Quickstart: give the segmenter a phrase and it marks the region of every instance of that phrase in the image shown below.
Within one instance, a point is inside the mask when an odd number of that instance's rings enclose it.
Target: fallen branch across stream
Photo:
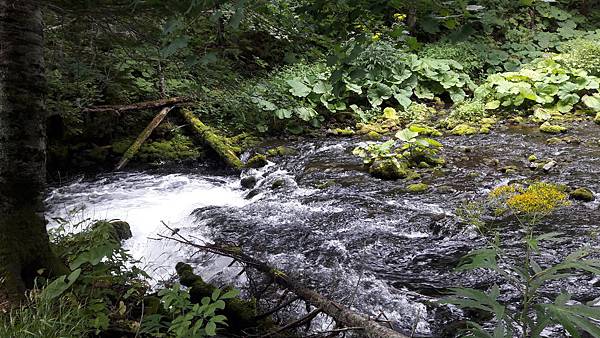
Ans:
[[[317,311],[322,312],[331,317],[340,325],[353,328],[353,330],[361,330],[368,338],[408,338],[408,337],[396,331],[381,325],[376,321],[364,315],[358,313],[334,301],[328,299],[324,296],[294,280],[285,273],[272,267],[267,264],[252,257],[242,252],[239,247],[231,246],[222,246],[215,244],[198,244],[183,236],[177,230],[170,227],[163,222],[164,226],[171,231],[171,236],[159,234],[159,238],[170,240],[207,252],[223,256],[229,257],[249,267],[259,271],[271,278],[277,285],[292,292],[305,301],[311,304]],[[303,323],[307,321],[307,316],[300,319]],[[316,315],[313,310],[311,314]]]
[[[152,101],[147,101],[138,103],[123,105],[103,105],[86,108],[81,111],[84,113],[112,112],[119,113],[127,111],[136,110],[159,108],[190,102],[192,98],[186,97],[176,97],[172,98],[164,99]]]
[[[161,110],[153,119],[142,132],[138,137],[127,150],[123,155],[116,167],[115,170],[121,170],[129,161],[137,153],[141,146],[151,134],[154,129],[160,124],[169,112],[173,107],[166,107]]]

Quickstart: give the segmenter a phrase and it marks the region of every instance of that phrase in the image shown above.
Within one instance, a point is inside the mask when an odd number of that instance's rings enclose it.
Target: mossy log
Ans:
[[[115,168],[115,170],[119,170],[123,168],[135,155],[138,151],[143,143],[145,142],[152,132],[163,120],[169,112],[173,107],[166,107],[161,110],[146,127],[138,137],[123,155],[122,159],[119,162]]]
[[[244,167],[244,165],[235,152],[233,147],[229,143],[226,137],[218,135],[211,127],[207,126],[189,110],[185,109],[180,109],[181,115],[189,124],[202,141],[212,148],[229,166],[236,169],[240,169]]]
[[[81,112],[86,113],[111,112],[120,113],[126,111],[148,109],[159,108],[167,106],[172,106],[177,104],[181,104],[190,101],[191,99],[187,97],[175,97],[171,98],[137,103],[125,105],[104,105],[86,108]]]

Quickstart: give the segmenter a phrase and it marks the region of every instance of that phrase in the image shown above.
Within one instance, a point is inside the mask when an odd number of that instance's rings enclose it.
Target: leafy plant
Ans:
[[[377,160],[393,159],[408,167],[416,167],[422,162],[434,165],[438,165],[443,163],[443,159],[436,156],[442,144],[433,139],[418,137],[419,133],[406,128],[396,133],[395,138],[389,140],[385,142],[368,142],[360,145],[353,150],[353,154],[363,159],[364,164],[371,164]]]
[[[595,337],[600,337],[600,330],[595,321],[600,320],[600,309],[591,304],[583,304],[570,301],[571,296],[564,292],[556,296],[555,301],[548,301],[542,296],[540,291],[547,282],[573,277],[575,269],[600,275],[600,260],[589,258],[593,250],[585,247],[567,256],[558,264],[544,266],[538,259],[541,254],[540,244],[544,242],[559,242],[563,240],[560,233],[534,234],[537,222],[557,208],[568,205],[566,193],[558,186],[546,183],[538,182],[525,187],[512,185],[498,187],[490,193],[489,198],[492,206],[501,212],[513,214],[522,226],[526,234],[522,241],[524,253],[522,261],[512,263],[508,254],[501,246],[500,236],[496,235],[489,243],[487,247],[473,251],[463,258],[457,270],[485,269],[495,273],[520,292],[520,306],[516,307],[507,306],[500,301],[501,293],[499,286],[494,284],[487,292],[470,288],[452,288],[452,295],[443,302],[488,313],[493,317],[494,328],[488,330],[476,322],[468,322],[470,337],[541,337],[542,330],[559,323],[572,337],[581,337],[580,332],[584,331]]]
[[[200,304],[191,304],[189,292],[182,290],[180,284],[174,284],[172,287],[163,289],[158,294],[161,298],[161,302],[168,315],[157,314],[146,317],[142,325],[142,332],[157,337],[175,337],[179,338],[188,337],[203,337],[216,335],[218,325],[226,326],[226,317],[215,312],[225,309],[225,300],[236,297],[239,293],[235,288],[224,293],[219,289],[215,289],[211,296],[202,298]]]
[[[581,102],[582,96],[597,93],[600,86],[600,78],[588,74],[585,70],[565,68],[553,58],[538,60],[527,65],[517,72],[508,72],[491,75],[484,84],[475,90],[475,98],[485,102],[488,109],[527,107],[538,105],[544,107],[553,108],[561,112],[568,112]]]

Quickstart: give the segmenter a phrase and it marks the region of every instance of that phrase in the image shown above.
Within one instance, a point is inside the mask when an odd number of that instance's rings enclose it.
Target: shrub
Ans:
[[[485,62],[482,54],[480,45],[470,42],[459,42],[455,43],[443,42],[436,43],[425,45],[421,51],[419,51],[418,56],[422,58],[443,59],[447,59],[455,61],[461,64],[464,71],[470,74],[475,75],[483,72]]]
[[[589,75],[600,76],[600,40],[582,39],[577,39],[564,44],[562,48],[563,52],[558,60],[562,64],[569,68],[585,70]]]
[[[600,78],[588,74],[585,70],[567,68],[557,62],[555,57],[537,60],[524,66],[520,71],[492,74],[475,92],[476,99],[486,102],[485,108],[493,110],[501,107],[505,108],[530,107],[535,105],[555,109],[561,112],[568,112],[581,102],[585,105],[590,106],[587,98],[582,101],[582,97],[587,97],[593,93],[597,93],[600,85]]]

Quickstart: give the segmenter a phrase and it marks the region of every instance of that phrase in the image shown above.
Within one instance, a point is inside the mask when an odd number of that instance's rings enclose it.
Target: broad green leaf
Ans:
[[[418,133],[410,130],[411,129],[406,128],[402,130],[397,132],[395,135],[396,138],[404,142],[409,142],[415,138],[419,135]]]
[[[298,79],[290,79],[286,81],[287,83],[290,87],[289,92],[293,95],[299,97],[304,97],[308,96],[311,92],[311,88],[310,88]]]
[[[43,289],[42,293],[42,297],[46,299],[51,300],[56,298],[63,294],[66,290],[72,286],[81,274],[81,269],[77,269],[73,271],[67,276],[60,276]]]

